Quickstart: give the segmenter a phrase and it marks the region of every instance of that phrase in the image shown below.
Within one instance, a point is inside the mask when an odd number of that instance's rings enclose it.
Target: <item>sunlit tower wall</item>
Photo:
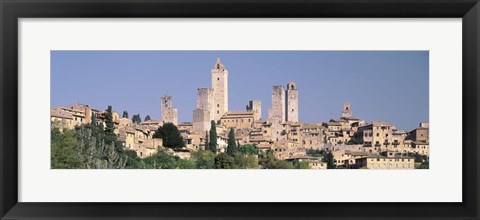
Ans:
[[[352,112],[351,107],[349,102],[344,102],[343,106],[342,117],[343,118],[348,118],[352,117]]]
[[[287,84],[286,97],[286,108],[285,112],[286,116],[286,121],[294,122],[298,122],[299,121],[298,114],[298,91],[295,82],[291,82]]]
[[[228,72],[224,66],[221,62],[219,58],[218,58],[211,72],[212,74],[212,84],[214,103],[213,112],[214,117],[212,118],[217,122],[222,116],[224,114],[228,111]]]
[[[204,132],[210,128],[210,121],[215,117],[214,104],[214,90],[211,88],[198,88],[197,91],[197,108],[193,112],[193,132],[204,135]]]
[[[260,120],[262,115],[261,108],[261,101],[259,100],[251,100],[250,102],[249,100],[249,105],[247,105],[246,110],[248,111],[252,111],[254,114],[254,120],[258,121],[259,120]]]
[[[163,96],[162,99],[161,109],[162,111],[162,122],[165,123],[169,122],[174,124],[175,125],[179,124],[178,123],[178,114],[177,109],[173,107],[173,103],[172,98],[171,96]]]
[[[278,86],[273,86],[272,91],[272,104],[270,109],[269,110],[269,114],[268,121],[271,123],[281,123],[285,122],[285,90],[283,85],[276,85]]]

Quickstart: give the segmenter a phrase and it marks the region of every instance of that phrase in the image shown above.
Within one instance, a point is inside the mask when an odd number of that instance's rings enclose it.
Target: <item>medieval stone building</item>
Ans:
[[[211,72],[212,76],[212,80],[213,98],[214,104],[213,108],[211,108],[214,112],[214,116],[213,120],[218,121],[228,110],[228,72],[224,66],[221,62],[219,57],[216,62],[214,67]]]
[[[163,123],[172,123],[175,125],[179,124],[178,123],[178,114],[177,109],[173,107],[172,98],[171,96],[163,96],[162,99],[161,109],[162,111],[162,117],[161,119]]]

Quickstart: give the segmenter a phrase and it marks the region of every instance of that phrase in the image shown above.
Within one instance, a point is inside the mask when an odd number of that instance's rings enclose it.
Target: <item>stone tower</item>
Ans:
[[[197,88],[197,108],[193,112],[193,131],[199,134],[204,134],[205,131],[210,129],[210,121],[215,118],[215,113],[213,109],[214,103],[214,90],[211,88]]]
[[[270,123],[281,123],[285,122],[286,117],[285,116],[285,111],[286,107],[285,102],[285,91],[284,86],[280,85],[276,86],[273,86],[272,91],[272,105],[270,109],[269,110],[269,115],[268,119]]]
[[[198,88],[197,91],[197,109],[209,110],[209,121],[208,119],[209,123],[211,119],[215,118],[214,105],[215,105],[214,98],[214,90],[211,88]]]
[[[247,106],[246,109],[248,111],[253,111],[254,113],[254,120],[258,121],[259,120],[261,119],[261,101],[259,100],[251,100]]]
[[[299,121],[298,116],[298,91],[294,82],[291,82],[287,84],[286,97],[286,108],[285,112],[286,116],[286,121],[294,122],[298,122]]]
[[[351,107],[349,102],[344,102],[343,106],[342,117],[343,118],[348,118],[352,117],[352,112]]]
[[[213,95],[214,105],[212,109],[214,116],[213,120],[218,121],[222,116],[222,115],[228,111],[228,72],[225,68],[223,64],[221,63],[220,58],[218,58],[211,72],[212,74],[212,83]]]
[[[162,99],[161,109],[162,111],[162,122],[165,123],[169,122],[174,124],[175,125],[179,124],[178,123],[178,114],[177,109],[173,107],[172,101],[172,97],[170,96],[163,96]]]

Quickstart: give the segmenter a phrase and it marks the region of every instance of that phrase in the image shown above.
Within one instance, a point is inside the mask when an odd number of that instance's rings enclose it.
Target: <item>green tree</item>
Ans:
[[[74,130],[64,130],[63,135],[57,128],[51,129],[51,169],[65,169],[82,168],[82,162],[79,158],[79,156],[76,150],[76,146],[77,144]]]
[[[165,123],[164,125],[159,127],[153,136],[155,138],[162,138],[163,140],[163,146],[168,148],[177,149],[184,147],[185,147],[185,143],[177,127],[172,123]]]
[[[149,115],[147,115],[144,120],[144,121],[148,121],[152,119],[151,118]]]
[[[209,147],[209,135],[208,131],[206,131],[205,140],[205,145],[204,149],[207,150]]]
[[[336,167],[333,154],[331,153],[333,152],[328,152],[327,156],[326,154],[327,169],[335,169]]]
[[[196,167],[195,163],[191,160],[179,159],[175,162],[177,163],[177,168],[180,169],[195,169]]]
[[[258,160],[257,156],[251,155],[247,155],[245,159],[246,163],[246,167],[244,168],[251,169],[257,169],[258,167]]]
[[[308,156],[317,157],[322,157],[324,154],[325,153],[324,150],[312,149],[308,149],[306,153]]]
[[[143,160],[145,163],[145,167],[151,169],[173,169],[177,168],[177,161],[180,159],[177,157],[175,157],[170,154],[164,150],[160,149],[162,150],[159,150],[154,154],[150,156],[144,158]]]
[[[195,163],[195,168],[200,169],[214,169],[215,167],[215,155],[213,152],[209,151],[199,151],[195,152],[192,152],[191,156],[191,160]]]
[[[237,151],[237,148],[235,140],[235,134],[233,128],[230,128],[230,131],[228,137],[227,153],[229,156],[233,156]]]
[[[94,126],[98,125],[97,124],[97,120],[95,114],[92,114],[91,119],[91,123],[90,124]]]
[[[133,114],[132,121],[132,122],[137,124],[141,123],[141,119],[140,114],[135,114],[134,116]]]
[[[112,106],[108,106],[106,110],[105,111],[105,126],[106,124],[105,130],[106,140],[105,138],[106,144],[113,144],[116,139],[116,136],[114,132],[114,124],[112,116]]]
[[[274,169],[275,167],[276,160],[275,158],[272,150],[267,150],[266,152],[262,152],[260,155],[259,163],[262,169]]]
[[[234,163],[234,158],[225,153],[219,153],[215,158],[215,168],[218,169],[233,169],[235,168]]]
[[[143,163],[141,158],[138,157],[136,152],[132,150],[128,150],[124,152],[126,156],[126,163],[125,168],[128,169],[140,169],[144,168],[144,163]]]
[[[292,163],[282,160],[276,160],[276,163],[275,161],[273,169],[293,169],[294,167]]]
[[[106,136],[98,136],[98,139],[93,132],[94,130],[86,126],[80,126],[75,131],[77,143],[76,149],[83,164],[83,168],[90,169],[121,169],[125,168],[126,160],[124,156],[120,154],[116,151],[114,143],[107,143],[105,140]]]
[[[248,144],[246,144],[239,148],[239,149],[243,154],[254,155],[258,155],[258,148],[254,145]]]
[[[210,133],[209,144],[209,150],[215,153],[216,153],[217,145],[217,138],[216,125],[214,120],[212,120],[211,123]]]
[[[122,118],[128,118],[128,112],[127,111],[123,111]]]
[[[429,169],[429,161],[424,161],[426,162],[422,162],[418,167],[418,169]]]
[[[296,162],[293,164],[295,169],[310,169],[310,166],[308,162],[306,161],[298,161],[300,162]]]

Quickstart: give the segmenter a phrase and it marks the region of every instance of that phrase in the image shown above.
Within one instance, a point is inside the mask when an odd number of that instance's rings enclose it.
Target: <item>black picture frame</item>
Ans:
[[[0,79],[1,85],[0,108],[0,167],[1,184],[0,193],[0,215],[2,219],[194,219],[371,219],[479,219],[479,193],[479,129],[479,56],[480,50],[479,37],[480,6],[477,0],[255,0],[141,0],[120,0],[116,1],[102,0],[0,0],[1,38],[0,47],[1,57],[0,62],[1,70]],[[463,52],[462,105],[463,120],[462,149],[463,202],[459,203],[26,203],[18,202],[18,73],[18,18],[56,18],[58,17],[78,18],[163,17],[206,17],[221,18],[234,17],[285,18],[304,17],[393,18],[401,17],[414,18],[436,18],[453,17],[462,18],[462,48]]]

